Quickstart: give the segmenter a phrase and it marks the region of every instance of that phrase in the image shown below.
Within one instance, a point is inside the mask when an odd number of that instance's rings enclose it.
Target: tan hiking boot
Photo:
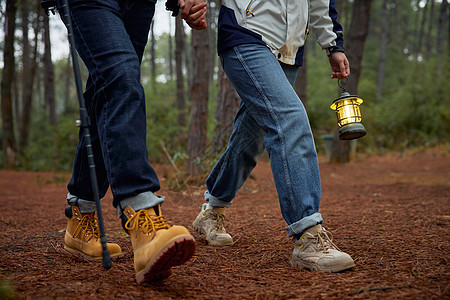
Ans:
[[[355,266],[353,259],[347,254],[339,250],[337,246],[332,242],[331,233],[326,230],[319,224],[309,228],[298,238],[293,239],[295,245],[291,261],[291,265],[298,268],[305,268],[312,271],[335,272],[339,272],[351,268]]]
[[[171,267],[181,265],[190,259],[194,254],[196,247],[195,240],[186,228],[182,226],[170,226],[165,220],[161,213],[159,205],[154,208],[143,209],[136,212],[128,205],[123,212],[128,219],[124,226],[130,236],[134,252],[134,266],[136,273],[136,280],[138,284],[144,281],[155,281],[163,279],[167,277],[171,274]]]
[[[218,246],[223,246],[232,245],[233,241],[232,237],[228,233],[227,235],[224,225],[225,213],[225,208],[214,207],[208,204],[210,203],[205,203],[200,206],[201,210],[196,218],[193,223],[193,228],[199,233],[205,237],[207,242],[211,245]]]
[[[76,206],[68,206],[66,209],[66,216],[69,218],[64,240],[64,248],[73,253],[77,253],[91,258],[100,259],[102,258],[102,246],[100,240],[100,231],[97,217],[95,216],[95,212],[86,214],[81,214],[79,208]],[[120,246],[114,243],[107,243],[107,247],[111,257],[117,256],[122,254]]]

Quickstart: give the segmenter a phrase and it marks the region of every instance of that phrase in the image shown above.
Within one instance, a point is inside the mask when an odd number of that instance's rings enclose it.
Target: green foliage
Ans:
[[[381,2],[374,3],[371,19],[371,29],[366,41],[357,95],[365,101],[361,107],[363,123],[367,130],[367,136],[358,141],[358,148],[363,151],[371,151],[402,150],[408,147],[430,146],[444,143],[450,139],[450,88],[446,79],[450,74],[450,59],[447,46],[443,61],[437,61],[435,46],[437,28],[426,34],[431,36],[433,43],[431,48],[425,50],[423,45],[418,54],[414,52],[419,38],[411,34],[416,29],[420,14],[416,14],[411,3],[395,1],[397,6],[396,14],[391,13],[388,23],[388,40],[382,99],[377,103],[377,82],[380,47],[380,17],[379,13]],[[327,108],[337,94],[337,88],[326,80],[330,73],[328,64],[320,51],[315,48],[307,53],[308,67],[308,98],[307,109],[318,146],[323,142],[317,138],[324,133],[332,133],[336,125],[335,113]],[[442,64],[442,74],[437,73],[437,65]],[[427,50],[430,54],[428,61],[424,60]],[[437,5],[435,13],[439,10]]]
[[[0,279],[0,299],[6,299],[4,300],[12,299],[16,299],[17,295],[13,284],[9,279]]]
[[[385,95],[381,103],[368,103],[365,109],[365,123],[369,133],[374,133],[367,136],[366,143],[373,149],[402,149],[406,147],[413,147],[428,146],[443,143],[450,138],[450,106],[449,97],[450,89],[445,79],[449,74],[436,75],[436,62],[423,63],[417,62],[411,62],[401,75],[405,77],[405,83]],[[444,63],[448,73],[449,62],[448,58]]]
[[[147,124],[147,145],[151,162],[167,162],[167,158],[163,151],[162,144],[171,155],[175,153],[185,153],[185,145],[187,140],[186,133],[186,128],[180,127],[177,123],[177,117],[178,111],[173,107],[176,107],[176,97],[175,82],[169,81],[165,83],[157,83],[153,92],[151,88],[146,89]]]
[[[27,148],[21,157],[20,165],[25,169],[37,171],[70,171],[71,169],[74,155],[78,141],[78,129],[75,125],[75,120],[80,119],[77,113],[60,116],[57,127],[52,129],[48,122],[48,119],[42,111],[41,114],[36,114],[32,119],[32,127],[29,144]]]

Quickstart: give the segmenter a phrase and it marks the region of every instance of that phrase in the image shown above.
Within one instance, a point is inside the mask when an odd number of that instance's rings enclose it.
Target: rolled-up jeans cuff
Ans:
[[[227,208],[231,206],[232,202],[232,201],[227,202],[227,201],[220,200],[219,198],[215,197],[208,192],[210,191],[205,191],[204,195],[205,199],[205,201],[209,202],[210,205],[214,207],[225,207]]]
[[[315,213],[298,221],[292,224],[285,227],[288,237],[291,237],[295,235],[303,233],[303,231],[311,227],[322,223],[323,219],[320,213]]]
[[[95,201],[91,201],[78,198],[77,196],[73,195],[69,192],[67,195],[67,203],[71,206],[77,206],[82,214],[92,213],[92,212],[96,211],[96,205]]]
[[[131,197],[126,198],[120,201],[116,208],[118,212],[118,216],[121,217],[124,209],[129,205],[134,211],[138,211],[144,209],[155,206],[162,203],[165,197],[156,195],[152,191],[147,191]]]

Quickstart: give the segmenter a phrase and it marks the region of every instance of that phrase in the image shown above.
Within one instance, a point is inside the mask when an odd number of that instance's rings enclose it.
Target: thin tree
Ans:
[[[170,80],[172,80],[174,76],[172,75],[174,74],[173,69],[173,51],[172,32],[172,16],[169,14],[168,13],[169,19],[169,24],[168,41],[168,45],[169,51],[168,55],[169,65],[169,76]]]
[[[384,81],[385,71],[385,65],[387,49],[387,25],[389,16],[389,12],[387,6],[387,0],[382,0],[381,19],[381,23],[380,46],[380,50],[378,67],[377,82],[377,96],[376,101],[380,104],[383,94]]]
[[[239,107],[240,99],[236,91],[226,75],[221,64],[219,64],[218,77],[218,91],[215,116],[215,123],[214,134],[211,147],[212,153],[218,153],[222,151],[227,144],[228,140],[231,135],[233,128],[234,117]],[[222,0],[214,2],[216,10],[220,10],[220,6],[222,5]],[[211,41],[211,45],[215,45],[215,39]],[[215,55],[216,50],[212,48],[213,51]],[[213,17],[209,17],[215,19]]]
[[[191,103],[190,114],[190,120],[188,134],[188,140],[187,153],[190,158],[187,163],[187,175],[200,175],[201,169],[198,160],[204,155],[206,146],[207,113],[208,101],[208,94],[209,90],[208,86],[209,70],[208,59],[203,59],[209,55],[209,50],[208,29],[204,30],[193,30],[191,34],[193,54],[194,63],[192,88],[190,94]]]
[[[227,144],[228,140],[232,133],[234,117],[239,106],[240,98],[223,70],[222,66],[219,63],[218,82],[218,92],[215,116],[215,128],[211,149],[212,153],[218,153],[222,151]]]
[[[54,66],[52,60],[51,49],[50,34],[49,17],[44,13],[43,20],[43,27],[44,49],[44,97],[49,109],[49,118],[51,126],[57,126],[56,112],[55,89],[54,70]]]
[[[33,53],[30,53],[30,71],[28,77],[23,84],[27,87],[24,90],[24,94],[22,98],[22,109],[20,121],[19,142],[19,147],[21,154],[27,148],[30,131],[31,117],[32,102],[33,96],[33,90],[35,79],[35,75],[37,67],[37,55],[38,37],[39,35],[41,22],[39,20],[42,10],[39,6],[39,3],[36,3],[34,8],[36,13],[36,20],[34,23],[34,38]]]
[[[43,14],[43,28],[44,50],[44,95],[45,103],[48,104],[49,114],[49,121],[51,128],[53,144],[52,159],[52,170],[57,172],[58,168],[59,146],[59,140],[57,136],[57,129],[56,108],[55,89],[54,70],[54,66],[52,60],[51,52],[50,33],[49,18],[47,14]]]
[[[184,40],[186,44],[185,48],[184,61],[184,65],[186,72],[187,84],[189,92],[190,91],[192,87],[193,81],[193,66],[192,49],[192,45],[187,45],[188,39],[185,32],[183,31],[184,38],[182,39]],[[192,35],[191,37],[191,42],[192,40]]]
[[[427,22],[427,16],[428,16],[427,12],[428,8],[429,0],[425,1],[425,5],[422,12],[422,20],[420,24],[419,34],[418,36],[416,50],[416,58],[419,59],[422,49],[424,36],[425,26]],[[417,7],[420,9],[420,6]]]
[[[213,81],[217,58],[217,53],[215,45],[216,45],[217,28],[217,24],[216,19],[217,11],[220,7],[217,0],[211,0],[207,7],[207,11],[208,19],[207,17],[208,34],[210,49],[208,58],[209,60],[209,65],[210,69],[209,74],[209,80],[210,84]]]
[[[151,34],[150,32],[151,40],[150,46],[151,62],[151,77],[152,87],[155,92],[156,88],[156,61],[155,52],[156,43],[154,31],[154,22],[152,22],[151,27]]]
[[[353,7],[352,20],[346,41],[346,54],[350,64],[351,74],[348,81],[344,81],[343,85],[350,94],[357,94],[358,85],[361,72],[361,65],[364,48],[368,32],[371,7],[372,0],[359,0],[354,2]],[[336,127],[330,158],[330,162],[338,163],[342,163],[350,161],[350,142],[340,140],[338,136],[338,128]]]
[[[447,23],[449,19],[448,10],[448,0],[443,0],[440,10],[438,22],[437,46],[437,67],[436,71],[439,76],[442,72],[442,62],[444,57],[446,40],[447,41],[449,36],[445,34],[447,25],[445,24]]]
[[[432,51],[432,38],[433,34],[432,34],[435,21],[434,15],[435,11],[435,1],[431,0],[431,4],[429,17],[428,26],[426,37],[425,48],[425,61],[428,61],[431,53]]]
[[[14,46],[16,19],[16,0],[6,0],[5,34],[3,57],[3,62],[4,64],[2,72],[1,89],[2,130],[3,160],[3,168],[10,169],[14,168],[16,160],[17,151],[16,142],[14,134],[14,129],[12,107],[12,93],[14,73],[15,65]]]
[[[184,127],[186,124],[186,107],[184,83],[183,68],[183,54],[185,50],[184,31],[183,22],[179,16],[175,18],[175,57],[176,79],[177,101],[177,107],[178,113],[177,118],[177,122],[180,127]]]
[[[70,56],[70,52],[65,60],[63,69],[64,75],[63,74],[64,82],[64,98],[63,107],[64,113],[68,113],[71,107],[70,106],[71,100],[70,102],[70,97],[72,85],[72,81],[73,74]]]

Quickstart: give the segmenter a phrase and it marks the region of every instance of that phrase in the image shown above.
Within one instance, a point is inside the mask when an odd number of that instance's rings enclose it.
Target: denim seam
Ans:
[[[237,54],[236,55],[239,60],[255,86],[259,92],[272,118],[275,122],[276,126],[277,126],[278,136],[280,140],[282,149],[281,153],[281,157],[282,157],[285,182],[289,196],[289,200],[291,207],[294,207],[293,211],[296,212],[294,199],[292,189],[290,182],[290,178],[287,165],[286,152],[284,140],[283,135],[283,131],[280,125],[278,120],[274,114],[270,102],[265,95],[262,88],[245,62],[236,46],[233,51]],[[298,215],[296,215],[296,216],[298,220]]]

